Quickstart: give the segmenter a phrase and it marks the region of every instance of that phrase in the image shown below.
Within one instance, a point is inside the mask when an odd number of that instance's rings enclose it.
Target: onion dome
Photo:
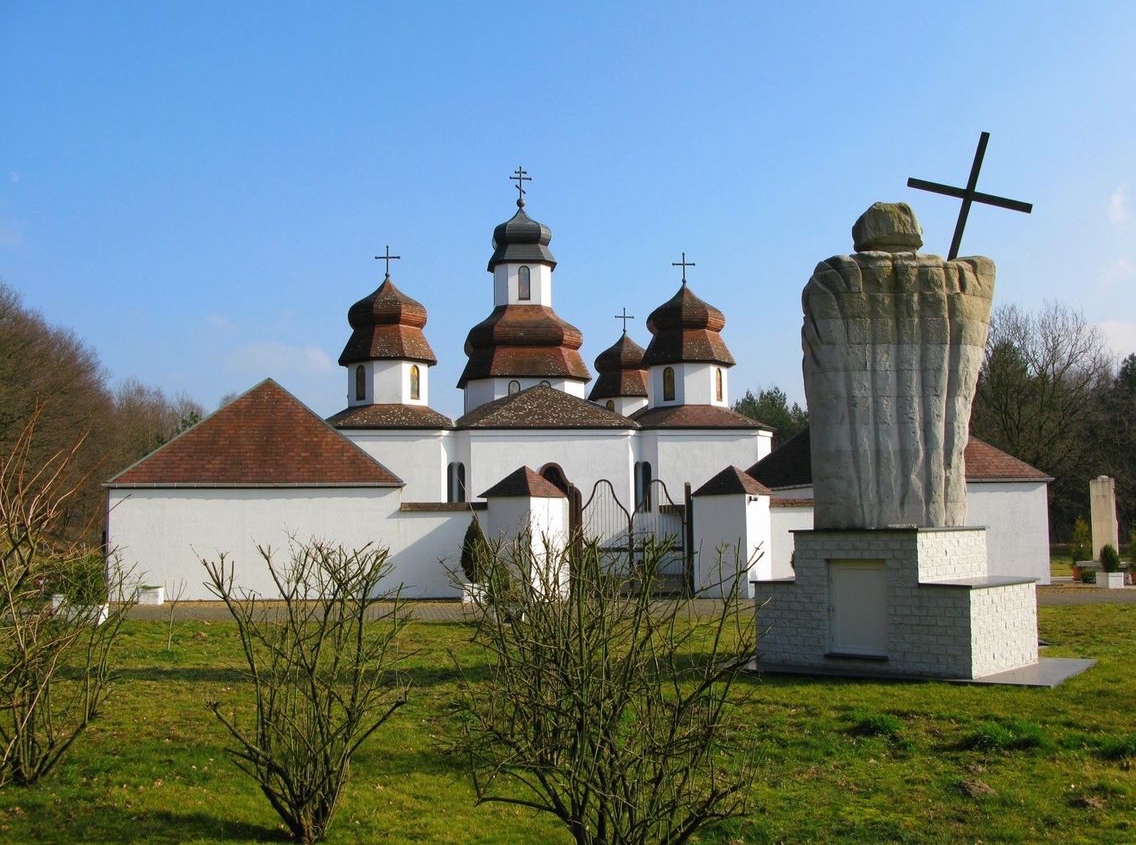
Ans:
[[[542,263],[554,268],[557,264],[548,247],[552,234],[548,227],[531,219],[524,211],[524,199],[517,199],[518,211],[510,220],[500,224],[494,229],[493,240],[493,254],[488,263],[487,271],[492,272],[497,265],[503,263]]]
[[[645,350],[624,333],[616,343],[601,353],[595,360],[595,368],[599,374],[588,398],[592,402],[619,397],[648,397],[647,372],[641,367]]]
[[[338,360],[344,366],[356,362],[381,359],[417,361],[432,365],[437,360],[422,331],[427,319],[426,307],[398,290],[388,275],[376,291],[352,305],[348,313],[348,320],[353,332]]]
[[[569,378],[587,381],[591,376],[578,351],[584,342],[578,329],[560,318],[546,305],[515,305],[497,306],[488,318],[471,329],[463,348],[469,359],[457,386],[462,389],[469,380],[500,377]]]
[[[653,336],[642,360],[642,367],[687,362],[702,362],[732,366],[735,362],[719,333],[726,323],[723,313],[694,295],[685,282],[672,298],[652,312],[647,321],[647,327]]]

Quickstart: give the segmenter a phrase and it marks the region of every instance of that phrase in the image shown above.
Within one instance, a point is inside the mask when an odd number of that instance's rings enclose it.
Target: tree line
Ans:
[[[71,329],[50,325],[43,316],[25,307],[15,289],[0,281],[0,456],[11,456],[30,421],[35,420],[34,435],[28,447],[28,466],[44,466],[79,443],[68,463],[66,487],[77,487],[58,523],[61,541],[98,543],[103,529],[104,495],[100,484],[200,419],[205,412],[201,405],[184,394],[169,396],[161,388],[148,386],[131,377],[113,388],[96,352]]]

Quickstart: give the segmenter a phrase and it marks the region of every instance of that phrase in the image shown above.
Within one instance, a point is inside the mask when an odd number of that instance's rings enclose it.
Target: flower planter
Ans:
[[[92,625],[96,627],[106,622],[109,617],[110,607],[109,602],[97,605],[71,605],[62,594],[53,594],[51,600],[52,611],[70,622],[79,621]]]
[[[1097,574],[1097,582],[1098,586],[1109,589],[1123,588],[1125,585],[1125,576],[1124,572],[1101,572]]]
[[[138,605],[160,605],[164,604],[164,586],[140,586],[138,593]]]

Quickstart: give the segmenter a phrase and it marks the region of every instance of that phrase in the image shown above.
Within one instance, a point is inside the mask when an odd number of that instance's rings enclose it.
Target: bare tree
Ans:
[[[490,601],[475,630],[474,640],[485,649],[492,667],[489,681],[463,684],[461,736],[455,745],[467,757],[478,800],[509,803],[548,813],[559,819],[578,845],[679,845],[708,823],[742,814],[755,770],[751,750],[731,746],[740,695],[735,683],[755,649],[754,619],[739,612],[736,589],[713,620],[688,615],[683,600],[657,601],[650,597],[662,547],[648,548],[643,587],[630,597],[622,595],[623,579],[599,547],[588,545],[572,560],[566,594],[558,577],[565,560],[541,561],[521,545],[486,562]]]
[[[109,656],[129,603],[103,604],[123,591],[127,575],[112,561],[109,569],[101,554],[60,540],[57,527],[84,479],[72,480],[70,466],[82,444],[81,439],[42,462],[34,457],[37,413],[33,414],[0,466],[0,661],[0,781],[30,786],[51,770],[96,715],[110,688]],[[54,608],[49,595],[57,591],[64,600]]]
[[[387,550],[368,548],[351,551],[317,542],[293,545],[290,565],[275,565],[270,549],[260,549],[282,601],[266,603],[235,585],[234,567],[222,554],[217,561],[204,561],[211,591],[226,604],[238,626],[256,703],[250,726],[243,727],[235,714],[213,701],[209,706],[238,745],[230,751],[239,769],[251,776],[297,840],[305,844],[323,840],[334,815],[354,752],[407,700],[408,685],[397,675],[396,639],[405,622],[399,590],[380,592],[380,583],[389,571]]]

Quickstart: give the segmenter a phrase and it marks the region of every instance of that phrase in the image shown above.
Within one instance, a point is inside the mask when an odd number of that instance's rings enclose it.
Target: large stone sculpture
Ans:
[[[994,262],[980,256],[950,260],[915,252],[922,244],[921,227],[907,204],[876,203],[852,227],[856,254],[831,258],[819,264],[803,291],[804,326],[802,330],[804,382],[810,418],[816,528],[952,527],[964,525],[966,513],[964,456],[973,396],[986,340],[995,276]]]

